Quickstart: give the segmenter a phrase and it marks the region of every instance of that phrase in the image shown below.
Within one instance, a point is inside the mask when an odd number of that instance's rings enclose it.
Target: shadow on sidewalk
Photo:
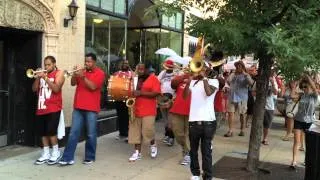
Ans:
[[[213,171],[214,177],[223,179],[234,180],[284,180],[288,179],[293,180],[299,180],[304,179],[305,168],[299,167],[295,170],[290,169],[288,165],[278,164],[266,162],[261,162],[261,169],[265,170],[257,173],[250,173],[245,170],[246,164],[246,159],[237,158],[225,156],[217,162],[213,167]],[[263,172],[267,171],[271,173]]]

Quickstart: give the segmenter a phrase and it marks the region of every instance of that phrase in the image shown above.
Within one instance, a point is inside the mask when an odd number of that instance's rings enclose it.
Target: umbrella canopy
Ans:
[[[178,56],[178,54],[173,50],[169,48],[160,48],[162,49],[158,49],[155,53],[156,54],[170,56]]]

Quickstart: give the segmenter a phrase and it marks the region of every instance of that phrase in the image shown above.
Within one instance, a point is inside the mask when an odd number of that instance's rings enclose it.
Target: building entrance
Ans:
[[[41,52],[42,32],[37,32],[20,30],[8,28],[0,28],[0,147],[15,144],[27,145],[34,146],[38,141],[35,135],[35,115],[36,95],[33,93],[31,88],[33,80],[26,77],[25,73],[28,68],[36,69],[37,67],[41,67]]]

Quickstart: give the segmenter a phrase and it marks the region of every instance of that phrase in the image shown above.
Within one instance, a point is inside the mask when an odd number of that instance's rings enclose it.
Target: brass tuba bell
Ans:
[[[193,57],[191,61],[190,62],[189,67],[191,71],[191,72],[196,74],[200,72],[203,68],[204,66],[203,53],[204,47],[203,49],[204,37],[202,36],[201,35],[198,39],[198,40],[195,52]]]

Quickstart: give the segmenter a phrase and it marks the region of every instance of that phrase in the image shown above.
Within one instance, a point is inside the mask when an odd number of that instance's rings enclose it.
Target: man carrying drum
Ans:
[[[174,135],[172,130],[171,123],[169,117],[169,108],[170,110],[172,100],[175,93],[175,92],[176,91],[171,88],[171,82],[175,75],[174,71],[173,71],[175,66],[174,62],[172,60],[168,59],[163,64],[163,68],[165,69],[159,73],[158,78],[161,84],[161,96],[158,97],[158,103],[161,113],[162,119],[164,120],[165,124],[165,136],[163,140],[163,142],[169,146],[172,146],[174,143]]]
[[[117,113],[118,120],[119,134],[116,138],[117,140],[121,140],[128,141],[128,134],[129,118],[128,107],[127,107],[125,102],[123,101],[117,100],[119,101],[115,101],[115,106]],[[133,79],[131,78],[134,77],[134,73],[130,69],[128,60],[123,60],[120,64],[119,69],[120,70],[116,72],[115,71],[114,76],[118,76],[129,79]]]

